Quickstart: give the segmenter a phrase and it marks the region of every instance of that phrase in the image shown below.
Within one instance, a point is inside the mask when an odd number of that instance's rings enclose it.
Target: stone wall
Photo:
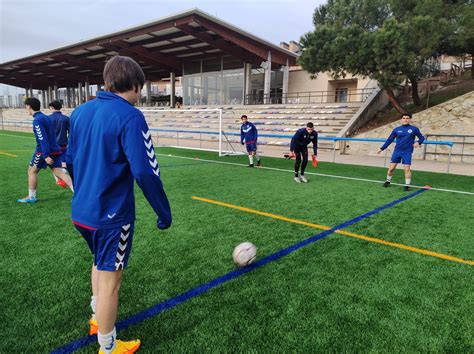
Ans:
[[[474,135],[474,91],[473,91],[456,98],[413,115],[412,124],[418,127],[421,131],[423,135],[438,134]],[[375,156],[382,143],[346,142],[345,154],[364,155],[370,155]],[[400,125],[400,121],[395,122],[355,136],[355,137],[372,138],[381,138],[386,139],[394,128]],[[448,158],[449,147],[437,145],[436,151],[444,154],[435,156],[429,152],[435,152],[435,145],[426,145],[427,150],[426,159],[430,161],[434,159],[444,161]],[[462,138],[446,137],[438,137],[438,140],[449,141],[454,141],[453,154],[460,154],[462,147]],[[464,153],[474,155],[474,136],[464,141],[473,143],[464,145]],[[422,159],[424,147],[415,150],[414,159]],[[474,163],[474,156],[464,156],[463,162]],[[452,162],[458,162],[462,159],[460,156],[453,155]],[[394,143],[389,148],[389,153],[393,151]],[[436,141],[436,137],[429,137],[429,140]]]

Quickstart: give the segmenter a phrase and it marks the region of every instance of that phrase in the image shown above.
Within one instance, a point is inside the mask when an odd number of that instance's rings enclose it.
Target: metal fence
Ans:
[[[245,100],[245,105],[272,104],[307,104],[330,103],[340,103],[363,102],[371,95],[375,88],[366,88],[362,89],[355,89],[323,91],[317,91],[297,92],[284,94],[280,92],[278,92],[267,94],[259,93],[246,95]]]
[[[442,140],[439,138],[448,138],[453,141],[455,145],[455,149],[451,149],[454,151],[447,152],[439,151],[438,149],[438,145],[435,145],[430,148],[430,145],[425,145],[423,148],[423,160],[426,160],[426,155],[434,155],[434,160],[437,160],[437,157],[443,155],[460,156],[461,162],[464,162],[464,157],[474,157],[474,135],[443,134],[426,134],[427,139],[431,137],[435,142]]]

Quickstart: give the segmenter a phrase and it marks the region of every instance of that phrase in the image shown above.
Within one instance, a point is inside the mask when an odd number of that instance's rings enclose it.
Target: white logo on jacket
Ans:
[[[409,128],[408,133],[412,133],[413,131],[414,130],[410,129]]]
[[[142,134],[144,138],[144,142],[146,149],[147,155],[149,159],[149,163],[152,168],[153,173],[157,176],[159,177],[160,175],[159,167],[156,158],[150,132],[149,129],[146,133],[142,131]]]
[[[40,139],[38,140],[43,140],[43,138],[41,130],[39,125],[35,125],[35,128],[37,136]]]

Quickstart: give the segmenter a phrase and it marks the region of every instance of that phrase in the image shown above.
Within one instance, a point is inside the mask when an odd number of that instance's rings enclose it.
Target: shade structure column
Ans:
[[[54,86],[54,100],[59,100],[59,95],[58,86],[56,83]]]
[[[171,71],[170,76],[171,91],[170,94],[170,107],[174,108],[176,104],[175,95],[176,88],[175,83],[175,73]]]
[[[90,90],[90,86],[88,81],[86,81],[85,84],[85,101],[89,101],[90,97],[91,97]]]
[[[152,102],[151,101],[151,81],[147,80],[145,84],[146,90],[146,106],[151,106]]]
[[[82,84],[80,81],[78,84],[78,101],[79,105],[83,103],[83,95]]]
[[[48,95],[47,100],[49,101],[45,104],[49,105],[49,104],[53,99],[52,94],[53,96],[52,91],[52,87],[50,86],[48,86],[48,93],[47,97]]]
[[[251,103],[250,101],[250,97],[251,81],[251,76],[252,64],[248,63],[244,63],[244,75],[243,96],[243,105]]]
[[[289,77],[289,63],[287,58],[286,63],[286,65],[282,67],[283,75],[282,94],[282,103],[286,104],[288,100]]]
[[[268,105],[271,101],[270,95],[271,81],[271,53],[269,50],[267,58],[267,61],[262,64],[262,68],[263,67],[265,71],[264,82],[264,103]]]

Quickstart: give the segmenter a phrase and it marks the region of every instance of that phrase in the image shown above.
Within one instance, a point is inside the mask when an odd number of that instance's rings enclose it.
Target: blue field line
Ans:
[[[157,315],[165,310],[175,307],[183,302],[201,294],[224,283],[254,270],[297,250],[329,235],[340,229],[350,226],[362,220],[416,196],[428,190],[429,189],[420,189],[412,193],[366,213],[349,220],[321,233],[312,236],[304,240],[261,259],[246,267],[235,270],[179,295],[151,307],[117,323],[116,328],[117,332],[144,321],[145,320]],[[69,353],[82,348],[93,343],[97,343],[97,335],[83,337],[53,351],[50,353]]]

